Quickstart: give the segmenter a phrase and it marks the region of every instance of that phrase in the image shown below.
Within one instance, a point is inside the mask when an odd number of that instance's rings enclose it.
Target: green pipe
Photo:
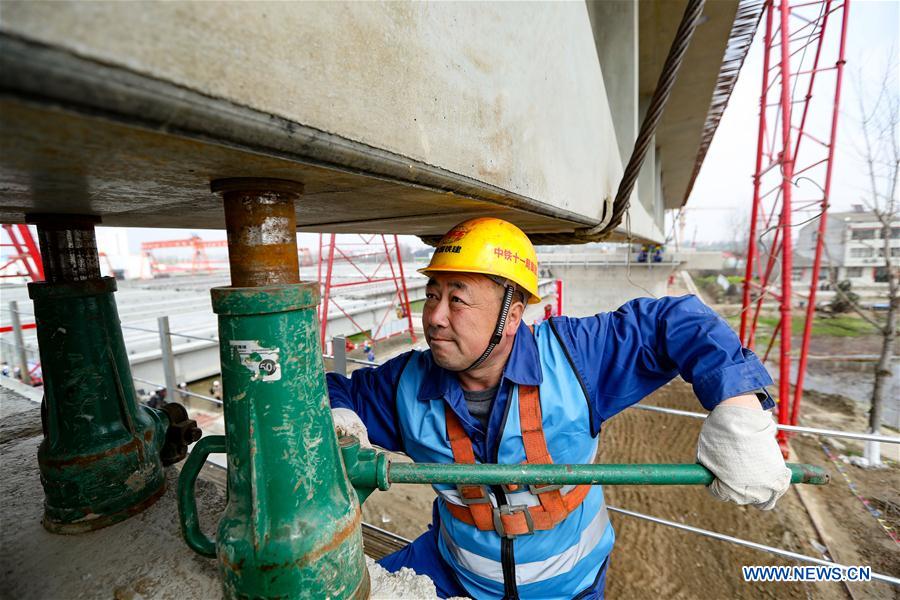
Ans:
[[[388,462],[383,454],[370,449],[360,449],[358,440],[350,435],[340,439],[341,452],[348,475],[361,503],[376,489],[386,490],[394,483],[433,484],[437,483],[483,485],[519,484],[524,485],[572,485],[589,484],[612,485],[709,485],[714,479],[713,473],[699,464],[561,464],[539,465],[399,463]],[[824,469],[812,465],[787,463],[791,473],[791,483],[822,485],[829,483],[829,476]]]
[[[579,484],[626,485],[709,485],[714,479],[713,473],[699,464],[566,464],[532,465],[391,463],[387,475],[389,483],[417,483],[428,484],[441,483],[483,485],[518,484],[526,485],[545,484],[573,485]],[[791,482],[821,485],[828,483],[829,476],[823,469],[811,465],[799,464],[786,464],[792,473]]]
[[[195,483],[210,453],[226,453],[225,435],[212,435],[201,438],[193,448],[183,466],[179,478],[177,497],[181,529],[184,538],[189,547],[202,556],[209,558],[216,558],[216,542],[204,534],[200,528],[200,523],[195,494]]]

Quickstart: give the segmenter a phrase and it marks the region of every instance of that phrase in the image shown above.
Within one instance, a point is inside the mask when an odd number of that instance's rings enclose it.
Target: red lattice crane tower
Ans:
[[[0,278],[27,277],[33,281],[42,281],[44,277],[42,259],[37,245],[28,226],[23,224],[12,225],[3,223],[2,228],[9,241],[0,243],[0,247],[14,249],[10,254],[4,253],[3,261],[0,265]]]
[[[367,338],[376,341],[404,333],[409,333],[412,343],[416,341],[399,241],[397,235],[364,234],[346,235],[320,234],[318,280],[323,288],[319,312],[321,323],[321,340],[323,350],[328,348],[329,335],[328,326],[330,309],[335,308],[351,322],[356,333],[365,333]],[[374,325],[368,328],[356,317],[349,305],[353,295],[358,300],[378,292],[379,286],[390,295],[390,300],[376,310],[374,301],[371,310],[375,312]],[[390,317],[395,314],[405,323],[403,330],[390,332],[387,327]],[[352,292],[353,287],[357,289],[358,293]]]
[[[144,267],[149,266],[149,274],[151,278],[161,274],[188,273],[192,274],[207,273],[228,268],[228,260],[226,255],[210,257],[205,250],[213,248],[227,248],[227,240],[205,240],[195,234],[192,237],[184,239],[164,240],[145,242],[141,244],[142,261],[141,272],[141,278],[144,274]],[[191,253],[190,257],[180,256],[170,257],[164,262],[159,260],[153,251],[171,249],[189,249]],[[303,247],[298,247],[298,255],[300,266],[311,266],[313,262],[309,248]]]
[[[209,272],[216,269],[224,269],[227,265],[227,258],[210,259],[206,252],[207,248],[227,248],[227,240],[205,240],[195,235],[187,239],[165,240],[146,242],[141,243],[142,258],[149,266],[151,278],[163,273],[178,273],[187,272],[193,274],[204,272]],[[191,250],[192,254],[188,260],[181,259],[173,262],[161,263],[154,254],[153,250],[170,249],[175,248],[187,248]]]
[[[765,7],[764,52],[756,162],[753,183],[753,198],[740,327],[741,341],[746,346],[754,348],[760,314],[771,305],[777,305],[779,318],[763,358],[764,362],[776,344],[779,352],[778,422],[797,425],[802,394],[826,229],[840,101],[850,0],[767,0]],[[796,377],[791,391],[791,346],[793,307],[799,295],[792,289],[793,263],[792,228],[819,219]],[[779,431],[779,442],[786,455],[787,434]]]

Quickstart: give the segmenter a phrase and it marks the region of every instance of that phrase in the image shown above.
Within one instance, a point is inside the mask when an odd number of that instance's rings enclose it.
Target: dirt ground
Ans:
[[[432,505],[435,494],[430,486],[409,484],[395,484],[386,492],[376,492],[366,500],[363,506],[363,521],[412,540],[425,531],[432,519]],[[410,461],[405,456],[392,455],[392,461]]]
[[[798,564],[773,555],[627,517],[613,515],[613,522],[617,530],[617,545],[613,552],[608,588],[610,598],[650,598],[659,596],[685,598],[845,598],[851,595],[843,584],[746,583],[741,578],[740,565]],[[795,487],[790,490],[770,513],[723,503],[714,500],[703,487],[607,487],[607,503],[815,557],[824,556],[816,547],[823,545]],[[840,542],[837,560],[872,566],[875,571],[896,576],[900,571],[900,550],[852,493],[836,470],[827,460],[814,438],[794,438],[796,455],[789,460],[825,466],[833,478],[828,487],[803,486],[804,496],[818,498],[826,508],[819,526]],[[601,462],[693,462],[701,421],[630,409],[610,421],[604,429],[599,458]],[[891,470],[868,472],[850,466],[859,484],[864,480],[872,485],[865,493],[884,497],[900,489],[900,472],[895,464]],[[643,402],[688,410],[699,409],[688,385],[676,380]],[[853,598],[895,598],[897,590],[881,583],[849,584]]]
[[[821,519],[823,535],[834,560],[843,564],[855,564],[870,565],[874,571],[895,576],[900,575],[900,546],[891,539],[885,528],[890,528],[897,534],[900,530],[900,470],[895,462],[889,469],[867,470],[837,461],[846,474],[846,478],[839,472],[836,464],[828,458],[817,439],[810,437],[798,437],[792,443],[796,461],[816,465],[827,469],[833,478],[828,486],[804,489],[804,495],[811,512]],[[882,525],[865,507],[863,499],[881,513]],[[830,453],[836,457],[841,452],[829,444]],[[900,597],[900,589],[895,589],[896,597]]]
[[[831,473],[832,482],[826,487],[804,486],[804,497],[817,515],[821,538],[796,489],[792,488],[770,513],[722,503],[712,498],[704,488],[681,486],[606,487],[607,504],[820,558],[826,543],[836,555],[830,558],[851,565],[870,565],[874,571],[900,576],[900,550],[851,490],[841,475],[826,458],[816,438],[797,438],[793,441],[796,455],[790,460],[823,466]],[[795,565],[794,561],[615,513],[611,515],[617,536],[607,583],[607,598],[742,598],[879,599],[898,598],[897,589],[881,583],[852,583],[848,588],[839,583],[744,583],[741,574],[741,565]],[[604,424],[598,462],[612,463],[693,462],[701,421],[631,409]],[[422,533],[431,519],[432,491],[424,486],[396,485],[389,492],[375,493],[363,507],[365,521],[411,539]],[[895,463],[889,470],[869,471],[844,465],[861,494],[889,507],[899,504],[900,470]],[[643,402],[693,411],[701,410],[688,385],[679,379],[654,394]]]

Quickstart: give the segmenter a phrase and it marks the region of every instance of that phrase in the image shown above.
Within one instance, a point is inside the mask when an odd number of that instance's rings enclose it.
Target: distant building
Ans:
[[[872,212],[866,211],[859,205],[851,212],[829,213],[819,279],[822,283],[822,287],[827,288],[832,277],[829,269],[836,270],[834,274],[836,281],[849,280],[855,288],[866,287],[886,287],[888,274],[884,259],[885,251],[881,224]],[[793,280],[809,283],[811,276],[819,223],[813,220],[799,231],[795,248],[793,270]],[[889,244],[892,268],[900,268],[900,219],[892,222]]]

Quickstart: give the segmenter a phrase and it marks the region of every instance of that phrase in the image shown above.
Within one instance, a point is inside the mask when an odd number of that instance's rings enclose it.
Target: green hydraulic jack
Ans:
[[[387,490],[391,483],[546,484],[709,484],[714,476],[700,465],[492,465],[390,464],[386,454],[361,448],[355,437],[337,438],[333,429],[319,343],[317,316],[318,286],[314,283],[299,284],[294,205],[302,190],[300,184],[278,180],[234,179],[213,182],[212,189],[224,195],[232,287],[212,289],[213,307],[219,318],[226,436],[207,436],[197,443],[182,469],[178,498],[182,531],[188,545],[200,555],[218,559],[226,598],[365,598],[370,587],[362,547],[360,504],[376,489]],[[213,540],[200,530],[194,485],[208,455],[227,451],[228,504]],[[826,473],[808,465],[790,465],[794,483],[826,483]]]
[[[32,215],[28,221],[37,224],[46,281],[29,284],[29,294],[33,301],[44,383],[44,397],[41,409],[44,437],[37,454],[45,496],[44,527],[51,532],[69,534],[98,529],[123,520],[152,504],[164,492],[164,467],[185,457],[188,444],[200,438],[200,431],[179,404],[169,404],[161,411],[138,405],[114,299],[115,278],[101,277],[94,228],[97,218],[71,215]]]
[[[213,182],[212,191],[221,192],[224,199],[232,286],[212,289],[213,310],[218,314],[226,435],[203,438],[194,448],[179,481],[179,505],[183,534],[189,546],[203,556],[217,557],[225,598],[367,598],[370,590],[362,543],[360,504],[344,471],[330,413],[323,367],[316,310],[319,298],[318,283],[300,283],[296,241],[295,202],[303,192],[301,184],[279,180],[233,179]],[[228,502],[214,541],[200,532],[194,496],[194,482],[208,453],[227,451]]]

